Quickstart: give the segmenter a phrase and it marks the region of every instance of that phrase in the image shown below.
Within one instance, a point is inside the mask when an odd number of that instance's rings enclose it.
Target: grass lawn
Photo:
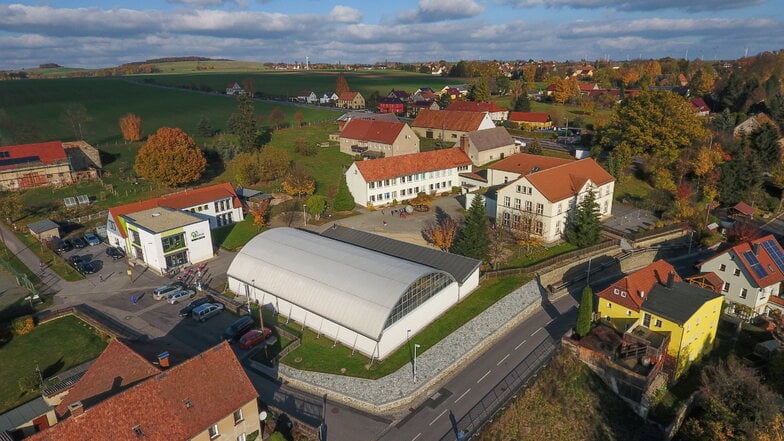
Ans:
[[[380,378],[393,372],[410,362],[411,348],[404,345],[385,359],[367,368],[370,359],[358,353],[351,355],[351,348],[339,344],[332,348],[334,341],[325,337],[317,338],[316,333],[306,328],[302,332],[302,345],[287,356],[281,361],[293,367],[300,369],[367,378]],[[452,308],[411,339],[421,346],[419,353],[423,353],[500,299],[528,281],[520,275],[488,280],[484,282],[467,298]]]
[[[0,385],[0,413],[8,410],[36,397],[38,393],[22,393],[17,382],[23,375],[33,375],[37,364],[45,379],[97,357],[107,345],[94,331],[90,326],[73,316],[66,316],[38,326],[27,335],[16,337],[0,348],[0,371],[4,377]]]
[[[548,248],[540,247],[533,249],[531,253],[525,253],[525,247],[514,245],[516,253],[512,255],[508,261],[500,266],[500,269],[507,268],[513,268],[524,267],[532,265],[561,254],[575,250],[576,246],[567,242],[563,242]]]
[[[621,202],[625,199],[637,202],[642,202],[646,200],[649,194],[653,189],[647,182],[632,175],[629,175],[616,182],[614,193],[614,200]]]
[[[212,230],[213,244],[227,250],[234,251],[243,246],[251,239],[267,228],[259,228],[253,225],[253,215],[247,214],[243,221],[239,222]]]

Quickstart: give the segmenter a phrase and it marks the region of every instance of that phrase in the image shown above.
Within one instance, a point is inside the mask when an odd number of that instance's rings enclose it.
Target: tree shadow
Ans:
[[[60,357],[60,359],[53,363],[48,366],[41,371],[43,378],[49,378],[53,376],[63,369],[65,365],[63,358],[64,357]]]

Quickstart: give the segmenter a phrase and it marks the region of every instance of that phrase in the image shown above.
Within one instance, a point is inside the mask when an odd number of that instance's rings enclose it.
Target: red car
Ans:
[[[271,330],[267,328],[263,328],[262,330],[256,329],[251,330],[241,336],[238,342],[240,348],[244,349],[248,349],[265,341],[270,334],[271,336]]]

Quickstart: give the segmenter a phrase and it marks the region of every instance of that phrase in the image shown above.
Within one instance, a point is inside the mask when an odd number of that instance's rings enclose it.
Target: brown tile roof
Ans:
[[[769,241],[774,244],[780,254],[784,255],[784,250],[772,234],[760,238],[738,244],[727,250],[723,253],[717,255],[703,262],[703,264],[729,253],[734,255],[733,259],[737,262],[740,262],[757,286],[761,288],[774,285],[784,281],[784,268],[779,268],[774,260],[762,244]],[[744,254],[747,252],[752,252],[761,265],[767,275],[761,277],[753,270],[752,266]]]
[[[68,418],[47,430],[38,433],[27,439],[32,441],[79,440],[103,441],[128,440],[137,439],[133,428],[139,426],[145,441],[187,440],[206,430],[212,425],[259,396],[227,342],[222,343],[186,361],[140,383],[91,407],[86,407],[82,415]],[[246,414],[246,419],[255,416]]]
[[[411,154],[354,162],[367,183],[370,182],[418,173],[471,165],[471,161],[465,153],[459,148],[444,149]]]
[[[514,145],[514,140],[512,137],[504,127],[496,127],[494,128],[470,132],[466,135],[477,149],[479,151],[484,151],[506,146]]]
[[[499,106],[493,102],[485,102],[463,101],[462,100],[453,102],[444,110],[453,111],[485,112],[505,112],[509,109]]]
[[[24,167],[29,167],[33,164],[47,165],[68,163],[68,158],[61,141],[52,141],[50,142],[4,146],[0,146],[0,152],[4,152],[7,156],[0,158],[0,170],[11,170]]]
[[[485,116],[485,113],[444,110],[435,110],[423,109],[417,115],[411,126],[416,127],[468,132],[478,130]]]
[[[341,101],[353,101],[356,97],[358,94],[358,92],[344,92],[339,95],[338,100]]]
[[[585,92],[597,89],[597,85],[594,83],[579,83],[579,88],[581,91],[585,91]]]
[[[175,209],[183,209],[231,197],[233,208],[241,208],[241,204],[235,190],[230,183],[222,183],[215,185],[192,189],[155,198],[123,205],[111,208],[109,212],[123,237],[127,237],[127,233],[117,217],[157,207],[167,207]]]
[[[83,405],[88,408],[136,384],[140,381],[160,373],[160,370],[124,344],[113,339],[80,380],[69,391],[55,410],[60,419],[67,414],[68,405],[77,401],[82,401]]]
[[[346,138],[356,140],[377,142],[392,145],[406,125],[406,123],[369,120],[357,119],[352,119],[347,124],[341,134],[341,138]]]
[[[655,284],[666,284],[668,279],[668,275],[671,271],[675,274],[674,281],[682,281],[672,265],[663,260],[657,260],[645,267],[638,270],[615,282],[597,294],[598,297],[612,302],[634,311],[639,312],[641,306]]]
[[[493,164],[489,168],[496,170],[517,173],[521,175],[525,175],[530,173],[535,167],[539,170],[544,170],[567,163],[574,162],[574,160],[568,159],[523,153],[519,153],[508,157]]]
[[[524,122],[545,123],[550,121],[550,117],[548,113],[526,112],[510,112],[508,119],[513,122]]]
[[[539,171],[526,175],[525,178],[544,196],[551,202],[556,202],[577,194],[589,179],[595,185],[600,186],[611,182],[615,179],[591,158],[587,158],[571,162],[544,170]]]

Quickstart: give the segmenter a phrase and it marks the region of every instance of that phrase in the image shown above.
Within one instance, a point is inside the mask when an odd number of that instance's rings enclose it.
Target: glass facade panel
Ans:
[[[441,273],[431,273],[419,279],[408,288],[394,307],[384,326],[385,329],[392,325],[422,304],[430,298],[438,293],[447,286],[452,283],[452,279],[448,275]]]

